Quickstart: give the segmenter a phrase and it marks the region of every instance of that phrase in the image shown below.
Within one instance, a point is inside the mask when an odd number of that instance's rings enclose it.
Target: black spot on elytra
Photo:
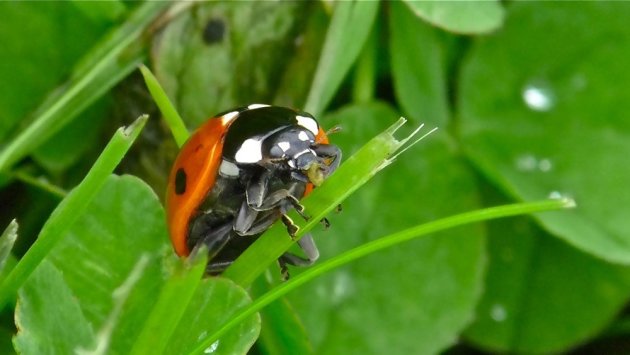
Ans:
[[[187,180],[187,176],[183,168],[179,168],[176,173],[175,180],[175,192],[177,195],[181,195],[185,193],[186,189]]]
[[[222,42],[225,34],[225,24],[223,20],[217,18],[213,18],[208,21],[205,26],[203,32],[203,39],[205,43],[209,45],[217,43]]]

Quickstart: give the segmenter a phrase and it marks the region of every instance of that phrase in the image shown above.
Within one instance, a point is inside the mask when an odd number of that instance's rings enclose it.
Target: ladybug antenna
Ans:
[[[338,125],[334,126],[325,132],[327,136],[331,134],[334,134],[339,132],[342,131],[342,127]]]

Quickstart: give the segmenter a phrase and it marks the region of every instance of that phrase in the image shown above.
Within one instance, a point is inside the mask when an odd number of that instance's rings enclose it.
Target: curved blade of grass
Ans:
[[[408,137],[399,141],[393,136],[394,132],[404,124],[406,120],[402,117],[399,121],[371,140],[337,169],[334,174],[308,196],[301,201],[311,218],[301,225],[297,235],[298,239],[306,232],[315,226],[329,212],[335,208],[346,198],[392,161],[392,155],[405,146],[418,130]],[[271,264],[281,256],[291,245],[294,241],[289,238],[283,224],[277,222],[260,238],[241,255],[226,271],[224,275],[243,287],[247,287]],[[302,219],[294,210],[287,214],[293,221],[298,223]]]
[[[7,302],[11,298],[49,252],[65,234],[65,230],[70,227],[96,194],[107,178],[122,159],[146,123],[148,116],[143,114],[133,124],[125,128],[121,127],[114,135],[81,183],[58,205],[44,225],[37,239],[18,263],[0,285],[0,310]]]
[[[18,223],[14,218],[9,224],[0,237],[0,274],[4,269],[4,267],[12,249],[16,239],[17,239]]]
[[[50,183],[45,180],[39,179],[31,175],[24,171],[17,170],[13,172],[12,176],[19,181],[39,189],[59,199],[63,199],[67,195],[67,191],[55,185]]]
[[[207,262],[207,251],[200,249],[195,257],[175,260],[173,272],[161,290],[158,300],[129,354],[159,354],[163,353],[172,335],[203,278]]]
[[[227,331],[245,319],[299,286],[331,270],[358,259],[389,247],[443,230],[467,224],[505,217],[528,214],[559,209],[575,207],[575,203],[572,199],[562,198],[494,207],[463,213],[413,227],[375,240],[348,251],[310,268],[255,300],[251,305],[233,318],[218,331],[205,340],[193,353],[202,353],[204,349],[217,340]]]
[[[160,1],[148,1],[139,6],[123,24],[112,32],[105,36],[104,40],[91,51],[78,63],[71,78],[47,98],[34,113],[34,121],[0,151],[0,171],[5,171],[44,142],[128,74],[144,59],[143,43],[145,39],[142,35],[158,17],[171,3]]]
[[[141,65],[140,69],[150,93],[164,117],[179,148],[186,142],[190,134],[182,119],[158,81],[150,70],[145,65]]]
[[[341,1],[336,2],[330,26],[327,33],[325,42],[315,75],[304,109],[317,117],[321,114],[330,101],[352,65],[357,58],[367,39],[374,22],[380,2],[376,1]]]

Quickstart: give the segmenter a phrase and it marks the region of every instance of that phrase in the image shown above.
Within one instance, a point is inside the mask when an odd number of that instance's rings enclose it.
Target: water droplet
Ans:
[[[548,172],[552,170],[553,165],[550,159],[544,158],[538,162],[538,169],[542,172]]]
[[[521,171],[533,171],[537,166],[537,158],[530,154],[520,155],[516,160],[516,168]]]
[[[332,301],[337,304],[348,298],[354,291],[354,287],[353,280],[350,274],[346,272],[338,272],[335,276],[331,294],[330,295]]]
[[[525,172],[531,172],[537,170],[541,172],[548,172],[552,170],[553,164],[551,160],[547,158],[542,158],[540,159],[535,156],[531,154],[525,154],[516,158],[515,163],[516,168],[520,171]]]
[[[507,312],[504,306],[500,304],[496,304],[492,306],[490,313],[491,318],[495,321],[498,322],[502,322],[506,320],[507,316]]]
[[[207,348],[204,351],[205,354],[209,354],[215,352],[218,348],[219,344],[219,340],[217,340]]]
[[[572,76],[571,80],[571,84],[576,91],[580,91],[586,88],[588,81],[586,77],[581,73],[577,73]]]
[[[204,331],[199,335],[197,340],[200,341],[204,339],[205,338],[206,338],[208,332],[206,331]]]
[[[549,193],[548,197],[551,199],[562,199],[564,196],[558,191],[553,191]]]
[[[525,88],[522,93],[522,97],[526,105],[531,109],[535,111],[544,112],[548,111],[554,106],[555,100],[553,92],[549,86],[539,81],[532,84],[528,84]]]

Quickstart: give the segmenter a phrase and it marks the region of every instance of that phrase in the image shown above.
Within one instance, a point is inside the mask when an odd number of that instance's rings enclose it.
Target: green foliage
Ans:
[[[630,82],[625,64],[630,46],[629,5],[617,2],[589,3],[372,1],[308,2],[77,2],[41,4],[7,2],[0,4],[0,73],[6,88],[0,98],[0,165],[3,226],[9,226],[0,238],[0,300],[5,312],[15,311],[15,325],[8,316],[0,320],[0,353],[49,354],[88,353],[187,353],[246,354],[253,345],[262,354],[404,354],[459,353],[562,353],[589,342],[617,345],[615,336],[627,336],[625,307],[630,294],[629,169],[626,163]],[[291,268],[292,279],[282,282],[274,260],[294,244],[281,225],[275,225],[220,277],[203,278],[205,253],[184,260],[174,257],[159,196],[165,186],[147,184],[150,174],[168,174],[156,157],[170,162],[191,129],[218,112],[257,102],[299,107],[317,115],[324,128],[342,127],[329,138],[343,150],[344,165],[303,201],[312,220],[305,222],[291,214],[303,233],[312,228],[323,259],[308,269]],[[168,124],[154,117],[113,133],[115,127],[155,108],[137,106],[151,91]],[[423,123],[440,129],[418,144],[401,140]],[[395,134],[389,128],[402,114],[411,123]],[[141,62],[148,91],[133,71]],[[538,213],[567,206],[576,198],[576,210]],[[326,214],[332,225],[326,232],[317,223]],[[525,214],[534,215],[501,220],[490,219]],[[331,213],[343,201],[343,211]]]

